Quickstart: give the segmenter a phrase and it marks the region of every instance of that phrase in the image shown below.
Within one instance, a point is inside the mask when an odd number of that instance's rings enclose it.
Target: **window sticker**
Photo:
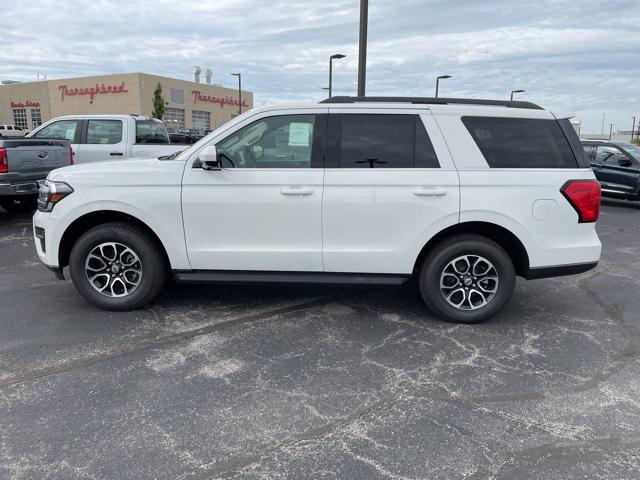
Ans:
[[[289,127],[289,140],[288,142],[289,146],[309,147],[310,143],[311,123],[298,123],[292,122]]]

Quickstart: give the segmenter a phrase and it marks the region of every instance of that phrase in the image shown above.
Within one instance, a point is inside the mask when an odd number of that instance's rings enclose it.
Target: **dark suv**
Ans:
[[[621,142],[583,141],[583,147],[593,170],[602,187],[602,195],[631,200],[640,200],[640,146],[631,143]]]

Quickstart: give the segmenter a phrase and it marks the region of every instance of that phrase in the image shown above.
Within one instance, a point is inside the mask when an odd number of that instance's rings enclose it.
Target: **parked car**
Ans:
[[[160,292],[170,272],[179,282],[254,282],[399,284],[416,277],[424,301],[436,315],[453,322],[480,322],[499,312],[513,293],[516,275],[529,279],[579,273],[595,267],[602,248],[594,226],[599,214],[600,186],[588,164],[578,138],[567,119],[559,119],[532,103],[460,99],[336,97],[322,103],[257,109],[244,113],[170,160],[145,160],[114,164],[81,165],[52,172],[41,190],[34,228],[38,257],[61,278],[67,265],[76,289],[90,302],[106,310],[126,310],[145,306]]]
[[[22,128],[17,126],[11,125],[0,125],[0,137],[4,138],[9,137],[24,137],[28,132],[28,130]]]
[[[169,155],[185,147],[178,145],[171,145],[166,127],[162,121],[148,117],[133,115],[75,115],[55,118],[45,123],[30,133],[28,138],[50,138],[65,139],[71,142],[74,153],[75,163],[101,162],[113,160],[123,160],[133,158],[155,158],[162,155]]]
[[[72,164],[72,155],[69,142],[65,140],[47,140],[15,138],[11,139],[0,139],[0,206],[11,213],[23,213],[35,210],[38,193],[39,182],[43,182],[49,172],[54,169]]]
[[[582,144],[590,164],[602,186],[602,192],[604,196],[633,200],[640,200],[640,146],[631,143],[621,142],[583,141]]]

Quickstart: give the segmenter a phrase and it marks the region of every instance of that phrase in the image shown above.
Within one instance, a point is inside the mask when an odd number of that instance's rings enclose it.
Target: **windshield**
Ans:
[[[640,146],[635,144],[628,143],[624,142],[626,143],[619,143],[618,145],[629,154],[637,160],[640,161]]]
[[[136,120],[136,144],[169,144],[170,142],[169,136],[166,127],[162,121],[154,119]]]

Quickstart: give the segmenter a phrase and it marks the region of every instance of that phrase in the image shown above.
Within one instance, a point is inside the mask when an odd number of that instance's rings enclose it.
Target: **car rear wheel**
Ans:
[[[143,307],[154,299],[162,289],[166,280],[168,268],[164,253],[157,241],[142,228],[127,223],[115,222],[94,227],[82,235],[75,244],[71,252],[69,269],[72,280],[79,293],[91,303],[105,310],[129,310]]]
[[[6,197],[0,198],[0,206],[10,213],[17,214],[30,213],[36,210],[37,206],[37,198],[30,196],[18,196],[16,197]]]
[[[422,297],[432,312],[443,320],[459,323],[478,323],[486,320],[500,311],[512,295],[515,284],[515,272],[513,264],[509,256],[498,244],[483,236],[472,234],[464,234],[447,238],[438,244],[425,258],[420,271],[419,286]]]

